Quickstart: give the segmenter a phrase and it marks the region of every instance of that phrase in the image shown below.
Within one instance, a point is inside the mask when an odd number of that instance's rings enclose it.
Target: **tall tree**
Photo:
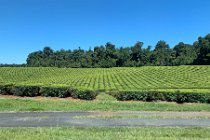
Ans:
[[[124,47],[120,47],[117,51],[117,58],[118,58],[116,62],[116,66],[119,67],[123,67],[130,66],[131,60],[131,49],[128,47],[122,48]]]
[[[177,45],[173,48],[173,49],[175,53],[174,65],[181,65],[192,64],[196,58],[197,57],[196,52],[193,46],[188,44],[183,44],[185,43],[181,42]]]
[[[139,41],[132,47],[131,48],[131,60],[135,61],[135,62],[137,66],[142,65],[141,60],[143,56],[142,57],[143,53],[142,50],[143,42],[139,42]]]
[[[27,59],[26,62],[27,60],[27,65],[30,66],[32,66],[37,67],[42,66],[43,52],[41,51],[35,51],[37,52],[33,52],[29,54]]]
[[[93,57],[92,55],[93,60],[93,64],[94,62],[93,67],[102,67],[102,60],[103,62],[106,56],[105,47],[103,46],[97,46],[94,48]]]
[[[169,65],[171,64],[172,56],[171,58],[172,51],[169,47],[169,46],[166,42],[161,40],[162,41],[160,41],[157,43],[153,53],[151,57],[152,57],[152,63],[155,65]]]
[[[204,38],[200,37],[199,37],[197,42],[194,43],[195,49],[196,47],[198,57],[197,58],[195,61],[195,64],[207,65],[208,64],[209,66],[210,62],[210,34],[206,35]]]
[[[28,55],[27,62],[27,66],[32,66],[41,67],[39,66],[48,67],[107,67],[126,67],[124,66],[131,67],[135,67],[149,65],[161,65],[165,66],[174,65],[199,64],[205,65],[210,63],[210,33],[204,37],[199,37],[197,41],[195,41],[192,45],[181,42],[174,47],[175,48],[170,48],[168,44],[164,41],[159,41],[156,45],[154,50],[151,50],[151,47],[143,48],[143,42],[139,42],[135,43],[132,47],[124,47],[116,48],[115,45],[110,42],[108,42],[104,45],[94,47],[94,49],[86,51],[80,48],[73,50],[66,50],[62,49],[58,51],[53,51],[50,47],[46,47],[41,51],[32,52]],[[7,65],[1,65],[0,66],[9,66]]]

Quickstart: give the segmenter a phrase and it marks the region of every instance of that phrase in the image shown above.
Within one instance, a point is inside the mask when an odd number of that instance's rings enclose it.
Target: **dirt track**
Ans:
[[[176,126],[183,127],[187,126],[189,127],[193,126],[206,127],[210,127],[210,112],[36,112],[6,113],[2,112],[0,115],[0,127],[51,127],[74,126],[130,126],[134,127],[151,126]]]

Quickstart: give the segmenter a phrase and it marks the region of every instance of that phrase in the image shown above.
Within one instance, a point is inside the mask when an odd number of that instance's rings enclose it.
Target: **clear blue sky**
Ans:
[[[0,0],[0,63],[25,63],[28,53],[35,51],[40,50],[45,46],[50,46],[53,50],[58,50],[62,48],[67,49],[75,49],[79,47],[86,49],[99,45],[102,45],[109,41],[118,46],[132,46],[137,41],[141,41],[145,43],[144,47],[150,45],[154,46],[159,40],[165,40],[172,47],[179,42],[192,43],[196,40],[198,36],[204,36],[210,32],[210,0]]]

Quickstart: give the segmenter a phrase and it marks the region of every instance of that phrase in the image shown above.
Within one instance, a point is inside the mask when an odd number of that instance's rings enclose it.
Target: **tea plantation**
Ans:
[[[176,66],[172,67],[168,66],[159,67],[145,66],[146,67],[130,68],[74,68],[45,68],[41,67],[15,68],[0,68],[0,84],[6,84],[29,85],[47,85],[69,86],[80,89],[100,90],[104,90],[108,91],[113,90],[125,91],[123,90],[135,91],[149,89],[149,90],[154,89],[192,89],[210,89],[210,66]]]
[[[4,67],[0,68],[0,85],[32,86],[47,87],[56,87],[60,88],[64,87],[68,87],[72,89],[105,92],[115,92],[114,94],[110,93],[120,100],[158,100],[175,101],[172,99],[164,99],[168,97],[162,97],[162,92],[178,92],[175,94],[184,93],[210,94],[210,66],[161,66],[157,67],[151,66],[144,66],[146,67],[126,68],[68,68],[36,67],[21,67],[17,68],[9,67],[10,68]],[[140,97],[136,97],[136,95],[147,94],[151,91],[156,93],[150,94],[156,97],[144,97],[145,95]],[[56,96],[63,97],[68,95],[62,91],[62,95],[56,93],[49,96]],[[192,98],[198,98],[203,95],[199,95]],[[33,91],[33,87],[32,89],[26,89],[29,91]],[[49,91],[48,91],[42,95],[47,95]],[[161,92],[161,95],[160,95],[155,92]],[[22,88],[18,88],[18,90],[22,91]],[[120,94],[117,92],[124,92]],[[124,97],[119,97],[118,95],[122,96]],[[128,95],[132,95],[129,98]],[[36,87],[35,89],[39,91]],[[76,97],[79,98],[77,94]],[[45,91],[46,89],[42,90]]]

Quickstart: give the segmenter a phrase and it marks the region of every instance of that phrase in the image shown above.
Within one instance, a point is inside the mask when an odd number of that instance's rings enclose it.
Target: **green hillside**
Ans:
[[[210,66],[161,66],[157,67],[153,66],[144,66],[146,67],[130,68],[56,68],[30,67],[26,68],[22,67],[18,68],[5,68],[7,67],[0,68],[0,84],[9,84],[13,83],[17,85],[37,85],[50,86],[48,85],[57,86],[69,86],[80,89],[103,90],[107,91],[114,90],[124,91],[153,90],[178,90],[193,91],[210,91]]]

